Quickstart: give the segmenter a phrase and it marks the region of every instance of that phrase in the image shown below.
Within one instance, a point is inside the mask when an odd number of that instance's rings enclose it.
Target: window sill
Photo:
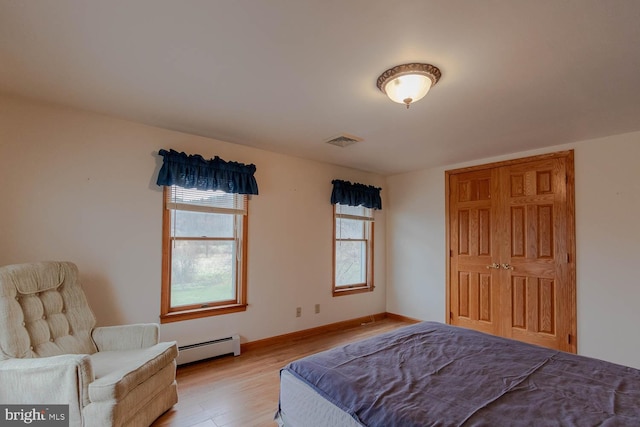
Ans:
[[[165,313],[160,316],[160,322],[161,324],[194,319],[214,316],[238,312],[246,311],[247,307],[247,304],[236,304],[232,305],[194,309]]]
[[[334,297],[338,296],[349,295],[368,292],[372,292],[375,288],[373,286],[369,287],[370,286],[364,286],[360,287],[354,287],[334,289],[333,291],[333,295]]]

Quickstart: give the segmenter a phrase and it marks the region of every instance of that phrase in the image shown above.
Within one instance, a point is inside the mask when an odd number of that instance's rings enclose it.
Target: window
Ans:
[[[362,292],[372,291],[374,287],[373,282],[373,237],[374,225],[373,210],[362,206],[350,206],[339,204],[334,204],[334,260],[333,265],[334,273],[333,296],[344,295]]]
[[[247,196],[216,191],[205,191],[165,185],[164,194],[163,235],[163,260],[161,322],[163,323],[246,310],[246,270]]]

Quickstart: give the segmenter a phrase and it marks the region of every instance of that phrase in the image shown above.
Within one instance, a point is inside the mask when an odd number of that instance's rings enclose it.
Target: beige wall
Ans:
[[[425,320],[445,321],[445,214],[444,171],[448,169],[575,148],[577,276],[578,353],[640,368],[640,342],[637,338],[637,329],[640,324],[640,284],[634,271],[640,251],[640,132],[636,132],[559,146],[544,150],[532,151],[387,177],[387,203],[392,207],[387,213],[388,251],[387,272],[387,311]]]
[[[99,115],[0,96],[0,180],[3,184],[0,229],[0,265],[38,260],[71,260],[78,264],[86,292],[100,325],[158,321],[160,301],[162,191],[154,183],[162,158],[156,154],[161,147],[212,157],[217,154],[224,159],[256,164],[260,194],[250,200],[248,268],[249,307],[246,312],[162,325],[162,337],[184,344],[239,333],[245,342],[385,311],[385,209],[376,213],[375,292],[336,298],[331,297],[332,208],[329,202],[332,178],[346,179],[384,187],[385,179],[381,176],[133,123]],[[303,307],[303,317],[295,318],[296,306]],[[313,305],[321,303],[321,314],[313,314]]]
[[[92,114],[0,96],[0,180],[4,185],[0,217],[0,264],[49,259],[72,260],[79,265],[87,294],[101,325],[158,321],[160,290],[161,191],[154,183],[161,160],[156,152],[163,147],[254,164],[261,194],[250,201],[249,271],[249,308],[247,312],[163,325],[162,336],[186,344],[238,332],[245,342],[388,310],[419,319],[445,321],[444,170],[454,168],[575,147],[579,353],[640,368],[640,348],[635,327],[640,323],[640,287],[633,270],[637,258],[640,229],[637,220],[640,209],[640,133],[626,134],[500,157],[388,177],[380,176]],[[383,186],[384,209],[376,214],[376,289],[374,293],[331,298],[331,209],[328,200],[334,177]],[[316,302],[323,306],[320,315],[311,313]],[[295,318],[295,306],[303,306],[303,317]]]

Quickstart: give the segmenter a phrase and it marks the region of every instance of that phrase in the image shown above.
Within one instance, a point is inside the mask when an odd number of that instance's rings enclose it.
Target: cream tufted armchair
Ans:
[[[96,321],[79,283],[77,266],[67,262],[40,262],[0,267],[0,403],[33,405],[46,404],[68,404],[70,426],[147,426],[177,402],[177,390],[175,382],[177,347],[175,342],[158,342],[158,324],[144,324],[106,327],[95,327]]]

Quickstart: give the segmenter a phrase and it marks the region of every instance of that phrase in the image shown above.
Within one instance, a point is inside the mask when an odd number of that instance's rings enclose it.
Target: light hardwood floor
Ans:
[[[178,368],[177,375],[179,402],[153,424],[153,427],[167,426],[182,427],[226,427],[277,426],[273,419],[277,408],[279,391],[279,370],[291,361],[315,353],[340,345],[386,332],[410,324],[400,320],[386,318],[374,322],[308,337],[294,339],[246,351],[238,357],[226,356],[197,363]]]

